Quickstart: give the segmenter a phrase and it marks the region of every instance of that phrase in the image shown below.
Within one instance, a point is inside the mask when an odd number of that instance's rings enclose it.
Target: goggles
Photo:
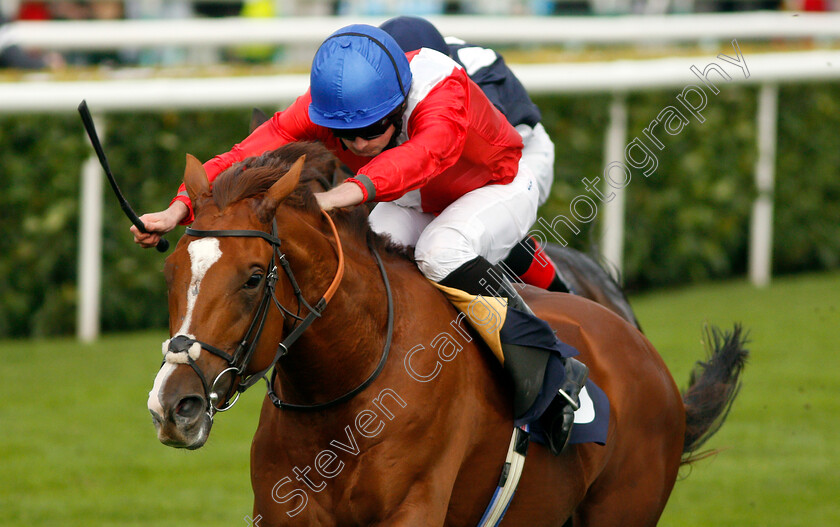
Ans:
[[[373,140],[385,134],[390,126],[395,123],[393,117],[389,115],[377,122],[363,128],[345,129],[338,129],[330,128],[331,133],[337,138],[352,141],[357,138],[361,138],[365,140]]]

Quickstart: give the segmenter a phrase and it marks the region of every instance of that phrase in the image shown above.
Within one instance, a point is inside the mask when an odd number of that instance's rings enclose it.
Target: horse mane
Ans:
[[[322,185],[331,186],[333,175],[341,166],[340,162],[323,144],[316,142],[298,142],[287,144],[258,156],[250,157],[232,166],[220,174],[214,182],[212,189],[213,199],[221,211],[236,202],[263,194],[281,177],[286,173],[300,156],[307,155],[298,186],[282,203],[320,217],[320,209],[309,183],[318,182]],[[377,249],[413,261],[412,250],[394,242],[388,236],[375,233],[368,224],[368,207],[360,206],[349,209],[332,211],[331,215],[339,229],[350,234],[360,241],[371,244]]]

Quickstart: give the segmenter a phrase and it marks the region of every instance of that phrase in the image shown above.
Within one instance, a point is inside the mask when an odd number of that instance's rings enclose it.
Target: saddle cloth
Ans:
[[[447,298],[465,317],[476,332],[483,339],[499,362],[504,366],[506,359],[502,346],[501,330],[508,318],[507,300],[502,298],[471,295],[463,291],[429,281],[437,288],[442,291]],[[588,379],[580,395],[581,406],[575,413],[575,423],[569,440],[570,444],[593,442],[603,445],[606,441],[608,431],[610,403],[605,393],[592,379]],[[547,362],[543,379],[543,386],[533,405],[527,412],[514,421],[515,426],[530,425],[531,439],[537,443],[546,444],[546,435],[539,423],[539,418],[556,395],[548,387],[559,386],[563,380],[565,373],[560,357],[570,357],[578,354],[577,350],[564,343],[560,345],[561,353],[551,353]],[[523,314],[511,309],[515,322]]]

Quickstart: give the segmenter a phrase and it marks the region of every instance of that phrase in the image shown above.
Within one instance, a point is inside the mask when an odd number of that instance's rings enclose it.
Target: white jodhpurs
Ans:
[[[522,153],[522,161],[531,171],[536,180],[539,190],[539,206],[544,205],[549,195],[550,189],[554,181],[554,166],[555,152],[554,145],[542,124],[538,123],[532,128],[524,123],[514,127],[522,139],[524,146]]]
[[[527,165],[520,161],[518,174],[511,183],[504,185],[491,184],[472,191],[464,195],[451,204],[438,216],[420,211],[417,199],[378,203],[368,219],[374,232],[390,235],[395,242],[415,247],[415,258],[421,272],[430,280],[438,282],[462,265],[479,256],[486,258],[493,265],[504,258],[515,245],[522,240],[535,221],[540,193],[537,182]],[[412,201],[416,204],[409,206],[403,204]]]

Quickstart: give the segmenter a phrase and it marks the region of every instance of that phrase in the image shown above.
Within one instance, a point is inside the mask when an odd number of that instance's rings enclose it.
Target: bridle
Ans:
[[[262,379],[266,380],[268,397],[277,408],[304,411],[316,411],[326,409],[349,400],[369,386],[380,374],[387,360],[393,335],[393,301],[387,273],[380,257],[374,246],[369,244],[385,283],[388,308],[387,335],[382,355],[376,369],[357,387],[341,396],[324,403],[308,405],[286,403],[277,396],[273,388],[278,360],[289,352],[291,346],[315,320],[320,317],[337,290],[344,275],[344,256],[340,238],[333,220],[326,212],[321,211],[330,226],[335,240],[338,264],[334,278],[323,296],[312,306],[304,298],[284,253],[280,251],[281,241],[278,236],[276,219],[272,221],[271,233],[260,230],[200,230],[189,228],[185,229],[185,235],[196,237],[255,237],[265,239],[272,247],[272,256],[269,264],[262,295],[251,322],[235,351],[231,354],[215,346],[184,335],[177,335],[169,340],[168,351],[174,353],[186,352],[196,344],[208,352],[225,360],[229,366],[217,375],[212,383],[208,383],[207,379],[189,353],[185,353],[188,365],[195,371],[202,383],[207,404],[206,412],[211,421],[216,412],[223,412],[231,408],[238,400],[241,394]],[[288,316],[295,319],[295,327],[278,345],[273,359],[266,368],[246,376],[245,372],[250,364],[265,325],[267,315],[272,301],[286,320]],[[278,279],[278,263],[286,275],[298,302],[298,314],[293,313],[282,305],[275,296],[275,286]],[[217,405],[219,397],[215,387],[226,373],[232,373],[241,380],[238,384],[232,383],[221,405]],[[301,305],[310,312],[304,317],[299,316]],[[267,371],[275,366],[270,380],[266,378]],[[230,399],[232,390],[236,395]]]

